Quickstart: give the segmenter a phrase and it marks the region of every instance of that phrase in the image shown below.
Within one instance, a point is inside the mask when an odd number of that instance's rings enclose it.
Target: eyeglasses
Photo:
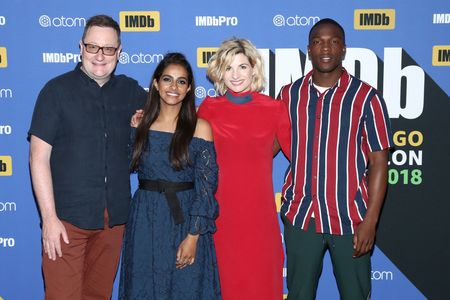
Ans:
[[[100,51],[98,50],[102,50],[102,53],[107,56],[113,56],[116,52],[118,48],[119,47],[115,47],[107,46],[101,47],[93,44],[83,43],[84,46],[86,51],[89,53],[94,54],[96,54]]]

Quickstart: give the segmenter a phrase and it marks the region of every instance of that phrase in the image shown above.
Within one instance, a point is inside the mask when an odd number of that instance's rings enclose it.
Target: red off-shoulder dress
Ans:
[[[290,150],[290,122],[285,104],[270,97],[256,92],[237,94],[229,91],[225,96],[207,97],[199,107],[198,116],[208,121],[212,126],[219,170],[218,188],[215,196],[219,204],[219,216],[216,221],[217,231],[214,235],[223,300],[250,299],[266,300],[282,299],[283,287],[283,250],[272,181],[273,147],[276,138],[285,153]],[[237,104],[229,99],[238,97],[247,97],[249,101],[242,104]]]

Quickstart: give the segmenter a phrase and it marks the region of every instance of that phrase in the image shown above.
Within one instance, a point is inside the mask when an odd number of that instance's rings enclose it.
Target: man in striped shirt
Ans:
[[[287,279],[289,292],[288,299],[315,299],[317,287],[322,269],[324,253],[329,250],[341,299],[369,299],[371,290],[370,266],[370,252],[374,244],[377,223],[387,187],[388,149],[392,146],[389,119],[384,101],[374,88],[347,73],[342,64],[346,50],[344,29],[333,19],[322,19],[313,26],[309,34],[308,54],[314,69],[305,76],[281,89],[279,97],[288,107],[292,125],[291,164],[287,171],[283,192],[283,202],[281,213],[285,226],[284,232],[287,252]]]

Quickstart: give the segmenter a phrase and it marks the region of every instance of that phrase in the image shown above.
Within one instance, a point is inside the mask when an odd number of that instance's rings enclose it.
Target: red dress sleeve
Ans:
[[[278,118],[279,122],[278,121],[277,138],[283,152],[290,162],[291,158],[291,124],[288,112],[287,107],[283,101],[280,105],[280,110]]]

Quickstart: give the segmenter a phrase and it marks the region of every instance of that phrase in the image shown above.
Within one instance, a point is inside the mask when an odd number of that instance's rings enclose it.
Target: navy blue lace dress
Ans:
[[[216,257],[212,234],[216,230],[215,222],[218,212],[218,206],[214,196],[216,188],[218,171],[213,143],[199,138],[193,138],[189,147],[189,158],[193,164],[180,171],[174,171],[169,161],[169,147],[173,133],[149,130],[149,151],[142,155],[138,175],[139,179],[160,180],[175,182],[194,182],[195,188],[176,193],[184,216],[184,222],[179,225],[175,225],[164,193],[139,189],[135,193],[132,201],[130,214],[125,233],[122,260],[120,279],[119,299],[154,299],[158,300],[171,299],[221,299]],[[200,234],[197,246],[195,263],[180,270],[175,267],[176,253],[180,244],[188,234]]]

